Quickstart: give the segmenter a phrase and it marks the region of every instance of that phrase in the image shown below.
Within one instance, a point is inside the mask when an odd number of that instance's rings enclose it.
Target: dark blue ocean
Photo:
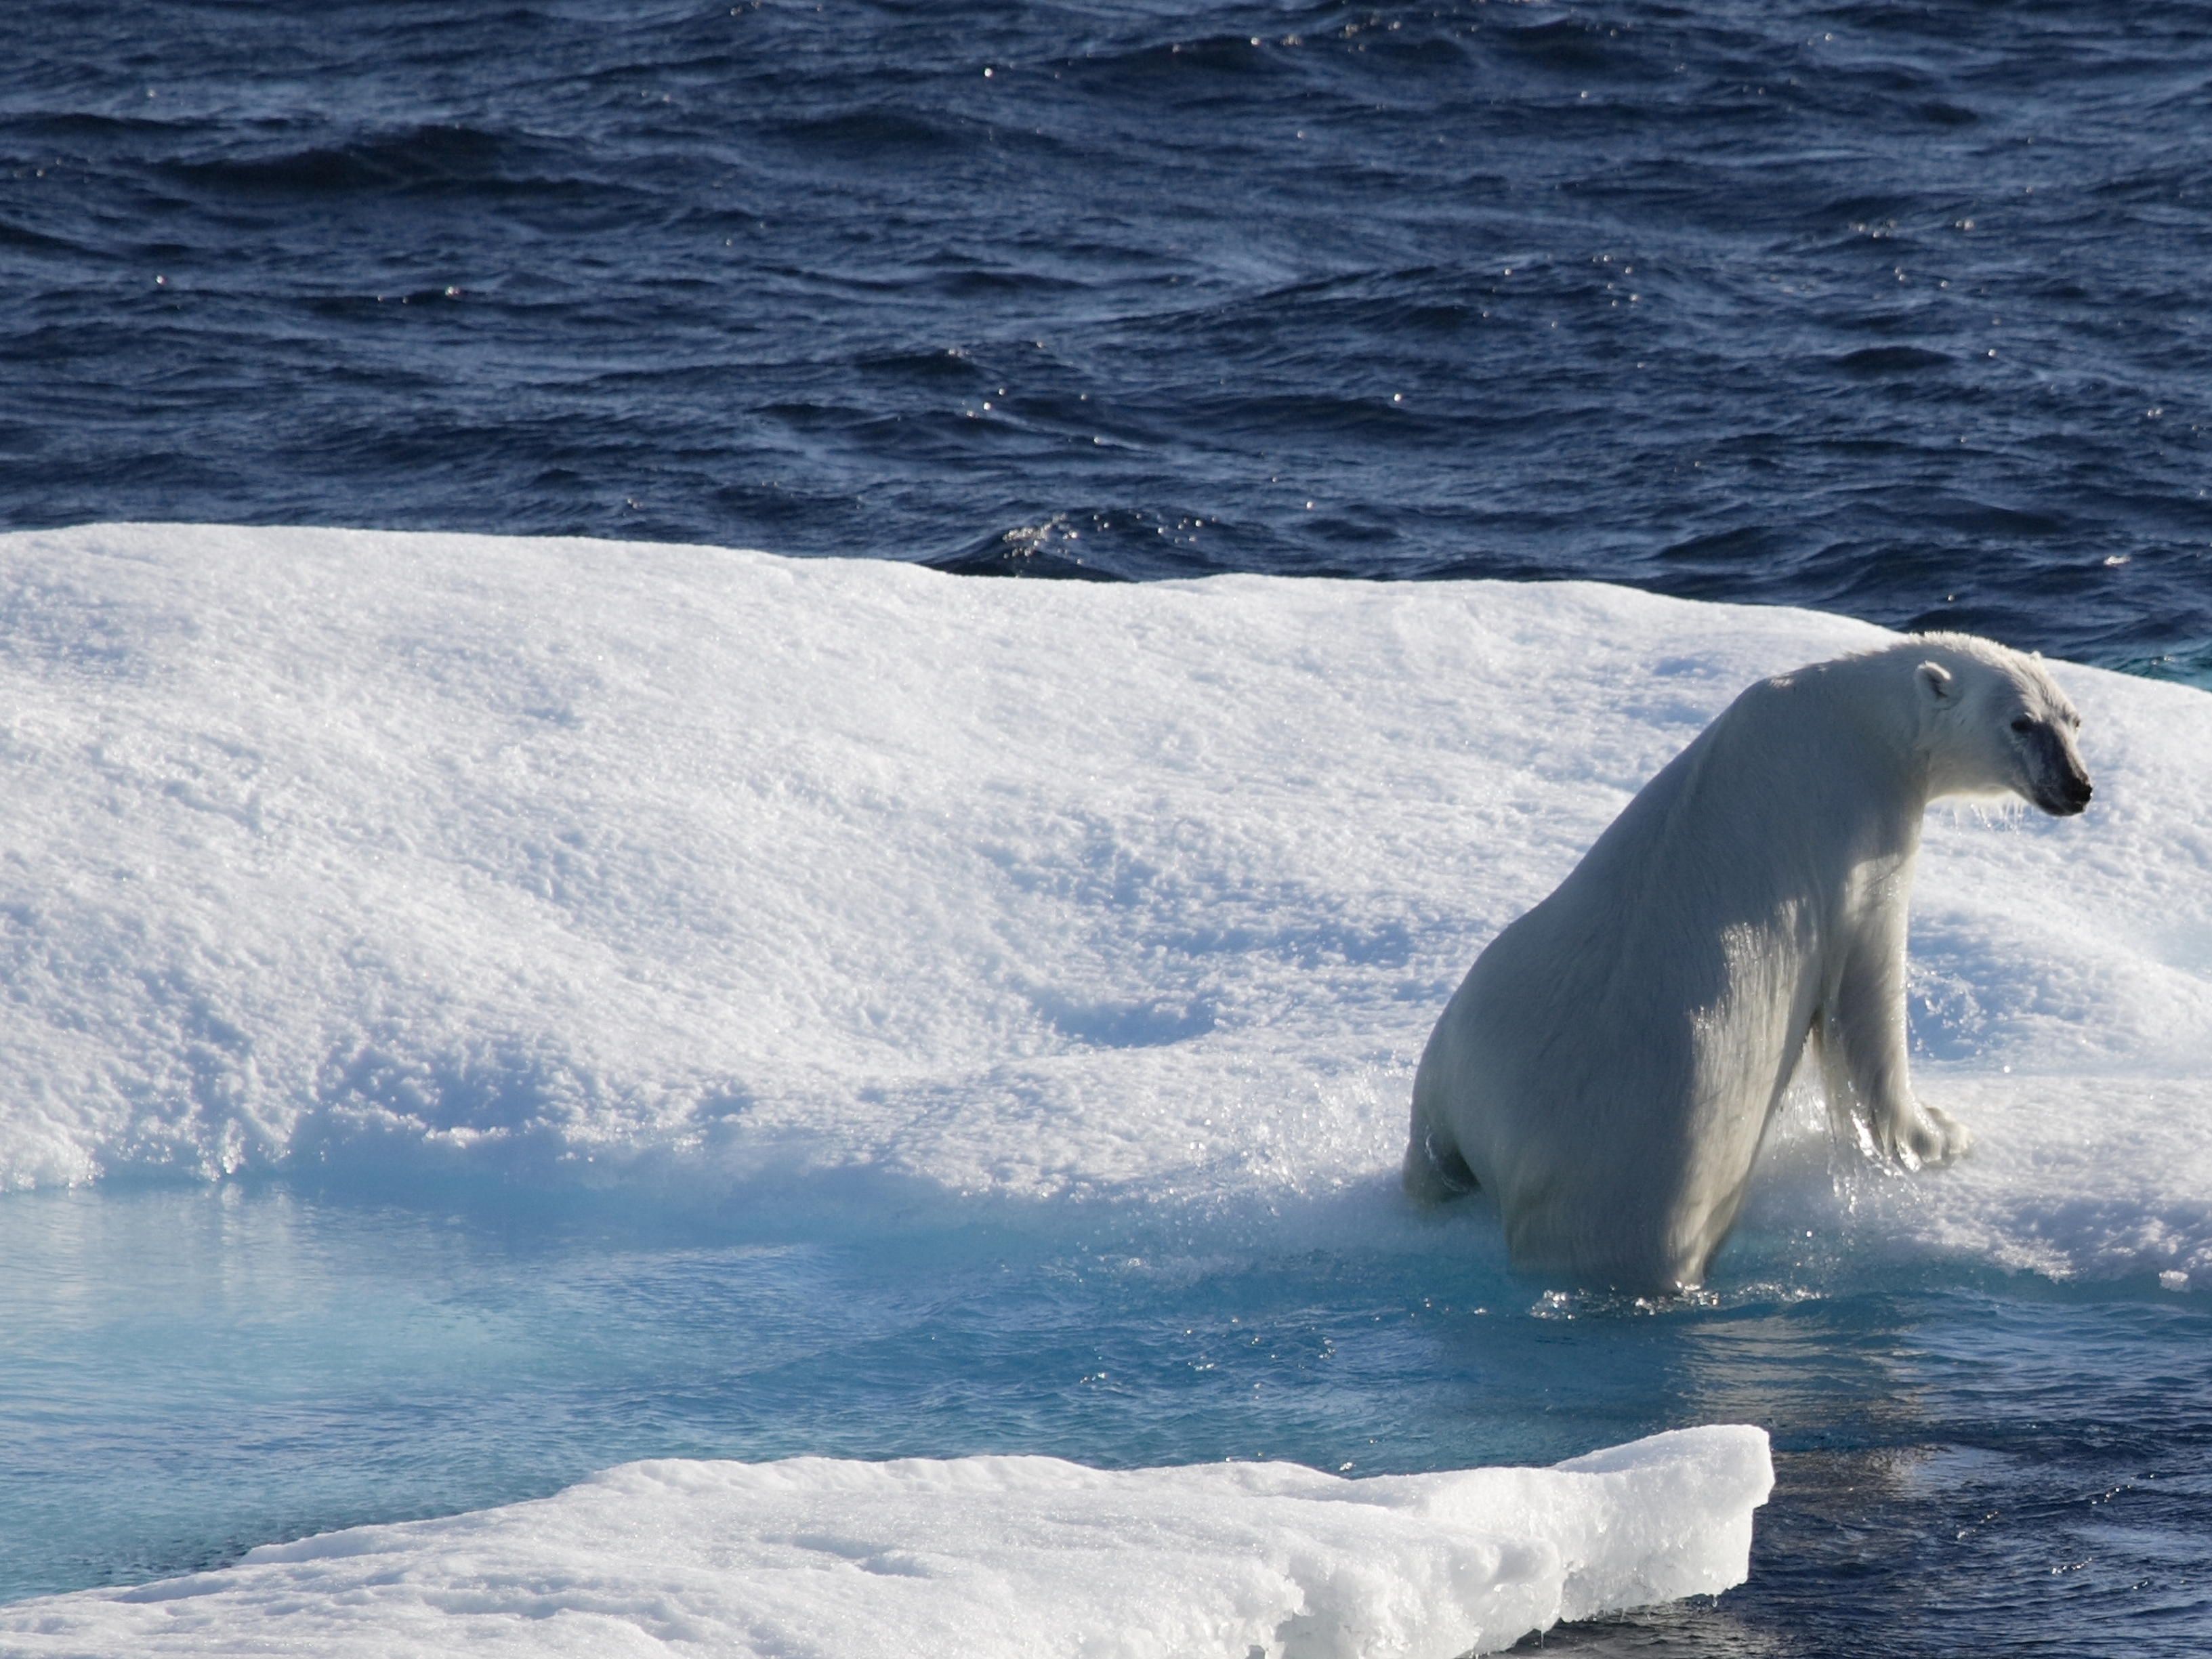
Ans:
[[[2212,4],[1990,3],[1405,4],[640,3],[30,0],[9,9],[0,59],[0,530],[133,519],[587,535],[914,561],[975,574],[1134,580],[1238,570],[1395,580],[1596,578],[1692,598],[1816,606],[1902,628],[1961,627],[2069,659],[2212,685]],[[1616,1655],[2197,1655],[2212,1649],[2212,1322],[2203,1293],[1952,1273],[1790,1302],[1476,1324],[1409,1266],[1284,1259],[1165,1294],[1041,1246],[938,1240],[894,1268],[836,1241],[734,1239],[499,1203],[386,1209],[276,1185],[212,1191],[11,1195],[1,1200],[0,1599],[195,1571],[274,1536],[512,1501],[629,1456],[1048,1451],[1105,1463],[1364,1451],[1362,1469],[1563,1456],[1721,1411],[1773,1431],[1780,1478],[1743,1588],[1720,1600],[1552,1634],[1545,1645]],[[1260,1421],[1192,1370],[1207,1340],[1282,1404]],[[1126,1379],[1110,1402],[1024,1380],[1041,1353]]]
[[[2212,11],[2201,3],[1514,4],[551,3],[48,3],[10,8],[0,108],[0,526],[138,519],[589,534],[1138,578],[1237,569],[1397,578],[1592,576],[1686,596],[1810,605],[1899,626],[1960,626],[2073,659],[2203,678],[2212,659]]]

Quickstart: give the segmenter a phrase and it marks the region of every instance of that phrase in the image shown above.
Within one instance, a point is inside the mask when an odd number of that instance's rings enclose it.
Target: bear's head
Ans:
[[[1910,642],[1919,659],[1914,673],[1929,762],[1929,797],[2016,795],[2053,816],[2071,816],[2083,811],[2094,791],[2075,741],[2081,718],[2037,659],[1970,635],[1938,633]]]

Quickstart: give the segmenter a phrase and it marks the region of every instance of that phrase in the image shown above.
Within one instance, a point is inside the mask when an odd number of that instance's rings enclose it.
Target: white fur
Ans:
[[[1818,1044],[1832,1115],[1873,1152],[1914,1168],[1958,1158],[1971,1141],[1965,1127],[1914,1097],[1908,1076],[1904,992],[1907,905],[1924,806],[1936,796],[2016,794],[2056,815],[2081,811],[2090,787],[2073,740],[2080,717],[2036,659],[1968,635],[1933,634],[1754,684],[1645,786],[1553,893],[1506,928],[1481,954],[1438,1021],[1417,1072],[1404,1182],[1414,1197],[1433,1201],[1479,1185],[1498,1200],[1515,1266],[1644,1291],[1696,1285],[1737,1214],[1762,1134],[1810,1036]]]

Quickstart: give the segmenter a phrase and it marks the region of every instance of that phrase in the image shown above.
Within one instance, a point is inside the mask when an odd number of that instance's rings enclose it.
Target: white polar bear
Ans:
[[[1737,1215],[1762,1135],[1810,1036],[1818,1045],[1831,1115],[1876,1151],[1915,1169],[1958,1158],[1971,1140],[1963,1125],[1914,1099],[1908,1076],[1904,998],[1908,897],[1925,805],[1937,796],[2017,794],[2054,816],[2081,813],[2093,790],[2074,743],[2080,717],[2037,660],[1971,635],[1936,634],[1799,670],[1749,688],[1644,787],[1552,895],[1504,929],[1480,955],[1434,1028],[1416,1075],[1403,1183],[1414,1198],[1433,1202],[1476,1186],[1498,1200],[1514,1266],[1645,1292],[1695,1285]]]

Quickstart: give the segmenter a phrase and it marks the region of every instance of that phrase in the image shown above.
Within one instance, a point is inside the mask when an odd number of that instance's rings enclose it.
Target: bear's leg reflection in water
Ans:
[[[2081,718],[2037,659],[1969,635],[1937,634],[1802,669],[1750,687],[1645,786],[1553,893],[1503,931],[1480,955],[1436,1026],[1417,1070],[1403,1182],[1425,1202],[1480,1186],[1499,1202],[1514,1266],[1643,1292],[1696,1285],[1740,1209],[1759,1142],[1809,1038],[1818,1042],[1831,1116],[1873,1152],[1913,1168],[1948,1162],[1968,1149],[1966,1128],[1912,1095],[1904,1000],[1907,906],[1925,805],[1940,796],[2018,796],[2057,816],[2082,811],[2092,789],[2074,740]]]

